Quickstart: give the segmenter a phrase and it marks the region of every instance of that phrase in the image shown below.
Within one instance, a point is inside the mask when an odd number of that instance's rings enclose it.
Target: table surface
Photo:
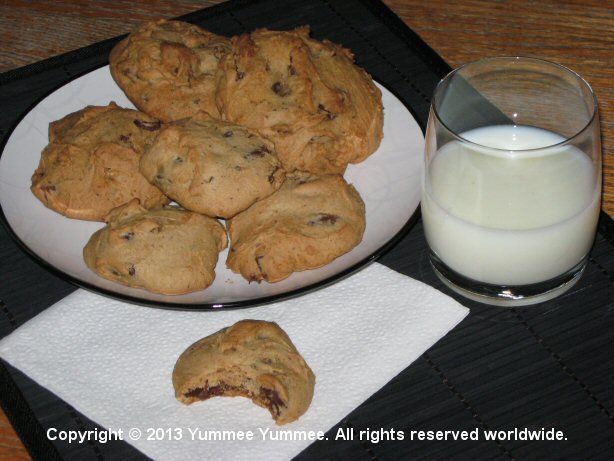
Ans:
[[[614,57],[614,11],[603,0],[549,0],[538,2],[526,0],[492,2],[488,0],[429,1],[417,0],[383,0],[398,15],[453,67],[484,57],[502,55],[532,56],[558,62],[580,73],[593,86],[600,104],[604,175],[603,207],[610,215],[614,215],[614,146],[614,69],[611,64]],[[0,6],[0,73],[128,32],[144,21],[160,17],[175,17],[219,2],[219,0],[160,0],[156,2],[111,0],[96,1],[78,0],[64,0],[53,2],[26,2],[22,0],[4,0]],[[0,409],[0,459],[25,460],[30,458],[5,416]]]

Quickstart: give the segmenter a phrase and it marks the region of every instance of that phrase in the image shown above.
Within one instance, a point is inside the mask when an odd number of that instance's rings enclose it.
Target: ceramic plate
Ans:
[[[358,191],[366,204],[366,228],[362,242],[350,252],[323,267],[294,274],[283,282],[251,284],[225,267],[227,250],[220,254],[214,283],[206,290],[179,296],[167,296],[127,287],[101,278],[87,268],[82,257],[82,249],[95,231],[103,227],[102,223],[68,219],[44,206],[30,191],[30,179],[39,162],[41,150],[47,145],[48,124],[88,105],[107,105],[111,100],[125,107],[134,107],[114,82],[107,66],[73,80],[46,97],[25,115],[14,129],[4,147],[0,160],[0,204],[4,223],[18,242],[40,262],[80,286],[102,294],[136,303],[165,307],[200,309],[243,307],[275,301],[298,295],[327,285],[359,269],[372,261],[401,237],[413,223],[419,203],[424,139],[418,124],[404,105],[391,93],[381,86],[385,111],[384,138],[378,150],[362,163],[348,166],[345,177]]]

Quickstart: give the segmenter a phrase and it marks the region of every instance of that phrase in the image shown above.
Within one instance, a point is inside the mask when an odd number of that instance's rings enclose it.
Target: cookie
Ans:
[[[216,220],[172,206],[147,211],[135,200],[112,211],[107,218],[107,226],[93,234],[83,251],[84,259],[88,267],[102,277],[130,287],[143,288],[152,292],[170,295],[174,295],[203,290],[213,282],[218,255],[227,245],[227,237],[223,226]]]
[[[357,191],[339,175],[314,176],[307,173],[289,174],[279,191],[267,198],[256,203],[227,222],[231,245],[226,264],[233,271],[240,274],[249,281],[262,281],[275,282],[285,279],[294,272],[317,268],[327,264],[350,250],[360,243],[365,227],[365,206]]]
[[[31,191],[46,206],[70,218],[99,221],[114,208],[126,203],[137,197],[146,209],[169,203],[167,197],[157,188],[149,183],[139,171],[140,157],[153,140],[161,127],[161,122],[139,111],[121,108],[112,102],[107,106],[89,106],[49,125],[49,143],[43,151],[39,165],[32,177]]]
[[[188,404],[218,396],[241,396],[249,398],[257,405],[268,409],[279,426],[296,420],[306,412],[312,400],[315,383],[315,376],[288,336],[276,323],[253,320],[243,320],[219,331],[193,344],[182,353],[173,370],[172,379],[176,397],[181,403]]]
[[[200,111],[206,111],[213,116],[219,116],[215,101],[216,76],[220,59],[230,50],[230,40],[206,31],[194,25],[178,21],[157,20],[144,24],[115,46],[110,55],[110,67],[113,78],[137,108],[163,121],[178,120],[195,114]]]
[[[287,171],[301,170],[318,174],[343,173],[348,163],[360,162],[376,150],[383,136],[383,110],[380,91],[366,72],[354,64],[353,56],[350,51],[328,41],[320,42],[309,37],[309,29],[305,27],[290,31],[273,31],[262,29],[232,39],[233,50],[220,61],[224,72],[220,74],[217,96],[218,106],[226,120],[258,130],[274,142],[282,164]]]
[[[270,195],[280,187],[285,177],[272,143],[256,133],[243,127],[211,119],[204,114],[200,114],[195,117],[170,124],[163,129],[153,145],[141,159],[140,168],[144,176],[184,208],[214,217],[230,218],[254,203]]]

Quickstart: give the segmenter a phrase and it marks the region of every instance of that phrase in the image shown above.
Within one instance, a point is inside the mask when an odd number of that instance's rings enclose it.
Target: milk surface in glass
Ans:
[[[432,251],[450,268],[464,276],[482,282],[500,285],[523,285],[545,281],[561,275],[575,266],[586,256],[592,245],[599,212],[600,181],[595,181],[596,171],[590,157],[575,147],[568,145],[554,146],[564,141],[562,137],[549,131],[528,126],[498,125],[479,128],[462,133],[460,137],[473,143],[452,141],[442,146],[431,161],[422,201],[422,214],[427,240]]]

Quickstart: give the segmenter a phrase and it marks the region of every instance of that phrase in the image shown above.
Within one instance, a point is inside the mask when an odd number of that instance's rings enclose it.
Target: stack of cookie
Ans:
[[[360,162],[377,149],[382,138],[383,113],[381,94],[367,73],[355,65],[351,52],[330,42],[311,39],[308,28],[285,31],[260,30],[228,39],[186,23],[160,20],[141,27],[115,47],[109,59],[112,77],[139,110],[123,109],[112,103],[105,107],[87,107],[50,125],[48,145],[32,178],[32,192],[48,207],[70,218],[107,221],[107,226],[93,235],[84,250],[86,264],[101,276],[123,284],[165,294],[180,294],[204,289],[212,283],[219,252],[228,246],[226,230],[231,238],[227,266],[250,281],[278,282],[295,272],[324,266],[360,243],[365,226],[365,208],[359,194],[342,176],[348,164]],[[217,219],[226,219],[225,229]]]

